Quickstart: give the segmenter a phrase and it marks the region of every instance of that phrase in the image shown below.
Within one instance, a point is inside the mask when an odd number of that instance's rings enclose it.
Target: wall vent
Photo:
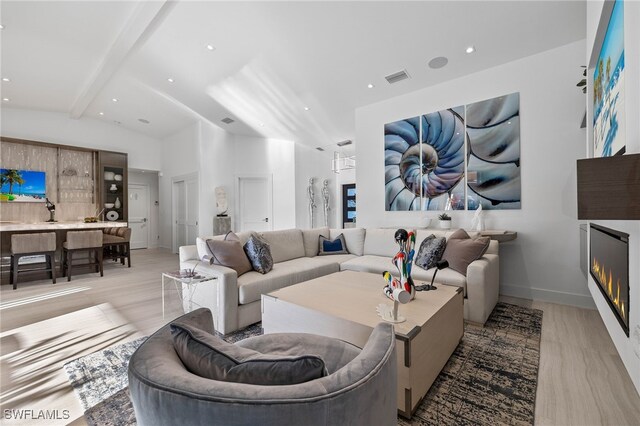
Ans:
[[[401,71],[385,76],[385,78],[388,82],[389,84],[393,84],[406,79],[410,78],[410,77],[406,70],[401,70]]]
[[[316,147],[315,149],[319,151],[326,151],[321,147]]]
[[[344,140],[346,141],[339,142],[338,141],[337,146],[341,147],[345,146],[350,145],[353,143],[351,140]]]
[[[229,117],[227,117],[221,120],[221,121],[226,124],[230,124],[236,121]]]

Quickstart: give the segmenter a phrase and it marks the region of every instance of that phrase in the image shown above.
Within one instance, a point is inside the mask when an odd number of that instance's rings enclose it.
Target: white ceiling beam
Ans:
[[[174,1],[160,1],[140,2],[136,7],[124,27],[98,67],[90,78],[71,108],[70,117],[76,119],[80,118],[91,103],[120,67],[127,57],[153,33],[174,6]]]

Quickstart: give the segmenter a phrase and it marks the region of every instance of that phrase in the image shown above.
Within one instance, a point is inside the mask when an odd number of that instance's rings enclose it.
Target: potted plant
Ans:
[[[443,213],[438,216],[440,228],[445,229],[450,229],[451,227],[451,218],[447,213]]]

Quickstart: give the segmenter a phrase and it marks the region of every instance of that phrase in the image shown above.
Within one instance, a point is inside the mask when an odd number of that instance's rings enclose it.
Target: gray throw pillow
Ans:
[[[319,249],[318,256],[324,255],[345,254],[349,254],[346,245],[345,239],[343,234],[341,234],[333,240],[328,239],[322,235],[319,236]]]
[[[223,266],[228,267],[235,270],[239,276],[252,270],[252,266],[243,249],[242,244],[236,234],[232,232],[228,232],[224,240],[220,240],[210,239],[206,240],[207,246],[212,254],[213,260],[213,264],[217,264]]]
[[[473,239],[462,229],[459,229],[450,236],[444,253],[442,257],[448,261],[450,268],[466,276],[467,274],[467,267],[474,261],[482,257],[488,248],[490,241],[490,237],[480,237]]]
[[[244,250],[254,270],[262,274],[265,274],[272,270],[273,266],[273,259],[269,245],[264,239],[257,234],[253,233],[245,244],[244,246]]]
[[[175,322],[170,325],[174,348],[182,362],[190,372],[199,376],[213,380],[259,385],[290,385],[302,383],[326,376],[327,372],[324,361],[315,355],[285,356],[264,354],[226,342],[218,337],[186,323]]]
[[[415,260],[415,264],[426,270],[435,267],[437,262],[441,260],[446,246],[446,239],[443,237],[436,237],[435,235],[431,234],[422,241]]]

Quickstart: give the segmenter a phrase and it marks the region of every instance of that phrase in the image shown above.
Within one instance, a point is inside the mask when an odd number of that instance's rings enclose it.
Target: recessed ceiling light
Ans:
[[[511,120],[510,122],[509,120],[507,124],[511,124]]]
[[[171,83],[174,83],[175,80],[172,78],[168,78],[167,81]]]
[[[4,28],[4,27],[1,23],[0,25],[0,30],[3,30]]]
[[[3,98],[2,100],[6,102],[9,102],[11,100],[8,98]]]
[[[118,102],[118,99],[116,98],[112,98],[112,102]]]
[[[209,51],[211,51],[215,50],[215,47],[213,45],[209,44],[207,44],[206,47]]]
[[[100,112],[98,113],[100,116],[104,116],[104,112]]]
[[[259,126],[261,127],[264,127],[265,125],[265,124],[261,122],[260,124],[259,122]]]
[[[311,109],[309,107],[305,106],[304,109],[305,111],[309,111]]]
[[[466,48],[466,53],[469,54],[475,52],[475,50],[476,50],[474,46],[470,46]]]
[[[374,84],[370,83],[366,86],[370,89],[371,89],[375,87]]]
[[[6,82],[10,82],[11,80],[9,78],[5,77],[1,79],[3,80],[1,81]]]
[[[145,124],[150,124],[150,121],[146,119],[142,118],[139,118],[138,121]]]
[[[437,69],[442,68],[448,64],[448,60],[446,57],[440,56],[442,57],[436,57],[431,60],[430,60],[428,64],[430,68],[435,69]]]

